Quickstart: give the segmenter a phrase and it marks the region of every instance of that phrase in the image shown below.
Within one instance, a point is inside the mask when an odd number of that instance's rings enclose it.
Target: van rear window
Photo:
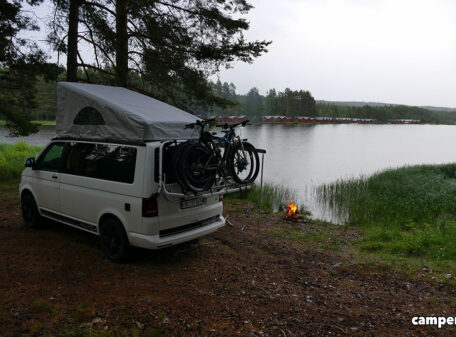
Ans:
[[[137,149],[133,147],[122,146],[117,145],[80,143],[71,143],[66,160],[65,167],[65,173],[106,180],[128,183],[133,183],[134,179],[135,166],[136,162]]]

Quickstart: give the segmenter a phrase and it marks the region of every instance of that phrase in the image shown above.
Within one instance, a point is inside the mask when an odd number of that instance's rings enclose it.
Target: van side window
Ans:
[[[117,145],[78,143],[71,143],[70,148],[65,165],[65,173],[90,177],[100,179],[128,183],[133,183],[134,177],[137,151],[135,147],[130,147]]]
[[[64,147],[64,143],[54,143],[50,145],[40,157],[38,161],[37,169],[46,171],[57,172],[60,170],[62,161],[62,155]]]

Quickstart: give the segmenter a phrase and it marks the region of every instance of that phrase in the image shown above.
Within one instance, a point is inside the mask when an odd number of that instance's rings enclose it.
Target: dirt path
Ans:
[[[419,275],[412,277],[359,263],[349,253],[318,249],[315,245],[297,243],[272,234],[289,226],[279,216],[271,215],[263,224],[259,238],[256,234],[254,219],[242,214],[230,213],[230,219],[235,227],[227,226],[216,233],[198,241],[156,252],[136,250],[134,263],[121,265],[111,263],[104,258],[96,237],[61,225],[51,223],[44,229],[34,230],[23,227],[14,191],[2,189],[0,201],[0,336],[45,335],[90,336],[132,335],[145,336],[175,335],[188,336],[336,336],[357,335],[362,336],[455,335],[456,329],[412,326],[412,316],[455,316],[456,292],[454,286],[431,281]]]

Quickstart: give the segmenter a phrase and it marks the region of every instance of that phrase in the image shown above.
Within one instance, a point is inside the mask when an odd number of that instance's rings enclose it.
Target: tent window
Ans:
[[[76,116],[73,122],[76,125],[105,125],[105,122],[100,112],[95,109],[91,107],[86,107],[79,111],[79,112]]]

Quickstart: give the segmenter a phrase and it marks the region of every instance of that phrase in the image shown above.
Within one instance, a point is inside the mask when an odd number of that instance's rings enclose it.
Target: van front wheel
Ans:
[[[105,254],[108,259],[114,262],[126,262],[128,259],[128,255],[130,246],[124,229],[120,221],[114,218],[109,218],[100,223],[100,231],[101,245],[103,250]]]
[[[31,194],[27,193],[22,196],[21,201],[21,206],[22,214],[24,222],[27,227],[35,228],[39,228],[41,224],[42,220],[40,215],[34,198]]]

